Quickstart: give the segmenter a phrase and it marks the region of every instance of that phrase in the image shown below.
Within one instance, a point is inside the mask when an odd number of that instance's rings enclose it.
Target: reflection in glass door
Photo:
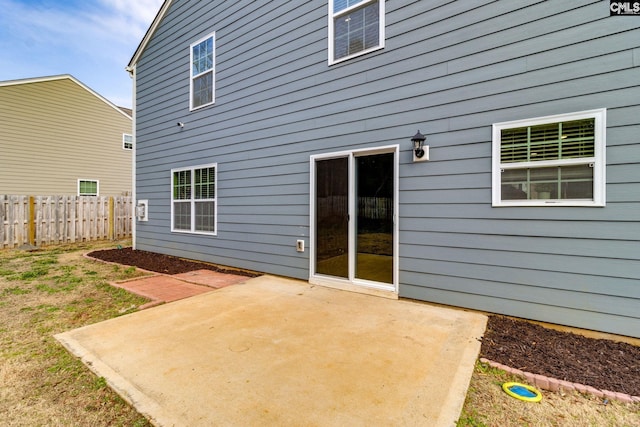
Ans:
[[[348,278],[349,249],[348,232],[349,219],[348,212],[349,200],[348,157],[316,161],[316,200],[316,273],[325,275]]]
[[[367,286],[386,288],[394,284],[394,255],[395,161],[395,152],[372,153],[360,152],[344,155],[340,157],[315,160],[315,197],[315,274],[349,280]]]
[[[380,154],[356,157],[356,198],[357,202],[356,249],[357,253],[355,271],[355,278],[393,284],[393,255],[394,157],[393,153]]]

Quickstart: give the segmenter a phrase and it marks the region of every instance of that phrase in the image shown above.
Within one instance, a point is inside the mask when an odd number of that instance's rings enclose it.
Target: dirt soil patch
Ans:
[[[626,343],[586,337],[572,333],[552,330],[530,322],[499,316],[490,316],[482,343],[480,356],[513,368],[562,380],[591,386],[598,389],[624,393],[640,397],[640,347]],[[125,248],[94,251],[88,255],[103,260],[138,267],[146,270],[168,274],[176,274],[203,269],[254,277],[260,274],[241,270],[228,270],[215,265],[144,251]]]
[[[485,358],[520,370],[562,380],[591,386],[599,389],[629,394],[633,396],[640,396],[640,347],[626,343],[602,339],[589,338],[578,334],[553,330],[533,323],[500,316],[490,316],[482,343],[480,355]]]

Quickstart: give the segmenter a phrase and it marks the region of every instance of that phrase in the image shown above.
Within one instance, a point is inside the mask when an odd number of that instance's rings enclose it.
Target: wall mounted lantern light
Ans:
[[[424,144],[426,137],[418,131],[411,139],[413,146],[413,162],[428,161],[429,159],[429,146],[425,146]]]

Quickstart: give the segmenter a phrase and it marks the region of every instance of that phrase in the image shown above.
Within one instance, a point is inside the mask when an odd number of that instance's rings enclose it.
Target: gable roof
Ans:
[[[172,0],[165,0],[153,21],[142,40],[137,48],[128,65],[125,70],[132,74],[133,69],[137,63],[148,44],[150,40],[155,33],[160,23],[164,18],[169,8],[172,3]]]
[[[35,83],[68,79],[81,87],[100,100],[129,119],[133,118],[130,115],[104,97],[99,94],[69,74],[64,74],[62,75],[58,75],[41,77],[21,79],[4,81],[0,81],[0,87],[12,86]]]

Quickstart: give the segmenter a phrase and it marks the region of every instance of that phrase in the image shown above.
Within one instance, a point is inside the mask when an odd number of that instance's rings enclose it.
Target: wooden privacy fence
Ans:
[[[369,197],[358,197],[358,216],[361,218],[372,219],[393,220],[393,198]]]
[[[393,220],[393,199],[380,197],[358,197],[357,202],[357,212],[359,218],[389,220]],[[347,211],[348,198],[345,196],[330,196],[326,197],[320,197],[316,199],[316,203],[318,211],[323,213],[324,216],[329,217],[337,216],[338,217],[343,216]]]
[[[109,240],[122,239],[131,237],[132,217],[132,201],[130,196],[107,197],[103,196],[42,196],[0,195],[0,248],[11,248],[27,244],[37,246],[109,239]]]

